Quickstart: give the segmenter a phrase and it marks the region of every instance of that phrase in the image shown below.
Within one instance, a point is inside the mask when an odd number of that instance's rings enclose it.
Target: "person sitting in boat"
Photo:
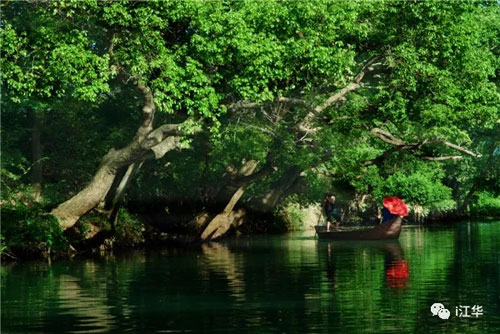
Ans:
[[[397,217],[398,217],[397,215],[390,213],[390,211],[385,207],[383,207],[381,211],[381,216],[382,222],[387,222],[392,220]]]
[[[332,225],[333,223],[333,230],[336,231],[338,230],[339,222],[341,221],[341,217],[337,209],[334,204],[335,202],[335,197],[332,193],[328,193],[325,197],[323,201],[323,209],[327,219],[327,232],[329,232]]]

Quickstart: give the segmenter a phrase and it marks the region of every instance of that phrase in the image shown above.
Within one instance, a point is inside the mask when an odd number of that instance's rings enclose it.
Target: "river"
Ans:
[[[185,249],[143,250],[117,255],[48,264],[39,262],[10,264],[1,268],[1,333],[165,333],[185,332],[296,333],[500,333],[500,221],[494,222],[466,222],[448,226],[404,226],[399,242],[329,242],[316,240],[312,231],[283,235],[242,237],[218,243]]]

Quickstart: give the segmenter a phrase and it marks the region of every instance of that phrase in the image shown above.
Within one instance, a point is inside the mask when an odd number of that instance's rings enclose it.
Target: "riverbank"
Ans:
[[[131,249],[173,247],[189,247],[202,244],[200,237],[200,226],[192,223],[193,214],[185,211],[168,212],[162,207],[151,206],[141,210],[134,206],[127,210],[123,208],[119,210],[115,227],[110,223],[107,216],[94,211],[82,217],[74,227],[63,231],[54,217],[47,213],[47,209],[37,205],[28,206],[19,204],[14,207],[2,208],[2,262],[34,260],[48,260],[53,261],[70,259],[76,257],[83,257],[112,252],[119,253]],[[293,231],[314,230],[314,225],[323,224],[323,219],[320,208],[316,206],[300,207],[296,205],[290,205],[272,214],[267,214],[245,211],[244,218],[232,226],[225,237],[244,235],[273,234],[282,234]],[[429,215],[425,220],[416,219],[415,213],[404,224],[421,225],[445,225],[455,224],[466,220],[481,221],[499,219],[500,217],[461,215],[451,211],[446,214],[442,212]],[[371,226],[377,224],[377,218],[356,216],[344,219],[341,226]]]

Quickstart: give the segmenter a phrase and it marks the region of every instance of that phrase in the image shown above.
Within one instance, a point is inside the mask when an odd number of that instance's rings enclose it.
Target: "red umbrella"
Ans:
[[[408,216],[408,209],[406,204],[399,198],[395,196],[387,196],[389,197],[384,197],[383,202],[383,206],[388,209],[388,211],[392,214],[402,216]]]

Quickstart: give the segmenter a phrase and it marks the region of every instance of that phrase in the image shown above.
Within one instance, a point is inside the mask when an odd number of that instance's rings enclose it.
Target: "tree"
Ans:
[[[6,52],[2,54],[2,80],[6,88],[5,96],[18,105],[36,102],[47,105],[72,103],[94,112],[116,97],[130,96],[113,107],[140,111],[141,119],[125,141],[110,145],[123,148],[108,150],[89,185],[52,211],[67,228],[89,210],[101,206],[113,217],[130,180],[146,160],[157,160],[169,153],[170,164],[155,171],[165,180],[158,188],[167,185],[176,191],[191,183],[207,197],[207,202],[220,203],[219,209],[226,216],[241,198],[247,207],[271,211],[290,194],[306,190],[305,198],[312,200],[320,190],[341,183],[358,193],[376,193],[394,172],[424,182],[441,182],[443,174],[426,173],[428,166],[441,166],[437,162],[456,164],[481,154],[472,137],[482,130],[491,129],[499,117],[498,70],[498,31],[499,5],[494,2],[426,3],[319,1],[309,2],[241,1],[179,2],[87,1],[8,3],[2,23]],[[126,113],[127,125],[140,118]],[[190,143],[193,150],[178,152]],[[46,115],[55,115],[48,107]],[[30,17],[28,26],[21,22]],[[156,189],[166,194],[170,189]]]

